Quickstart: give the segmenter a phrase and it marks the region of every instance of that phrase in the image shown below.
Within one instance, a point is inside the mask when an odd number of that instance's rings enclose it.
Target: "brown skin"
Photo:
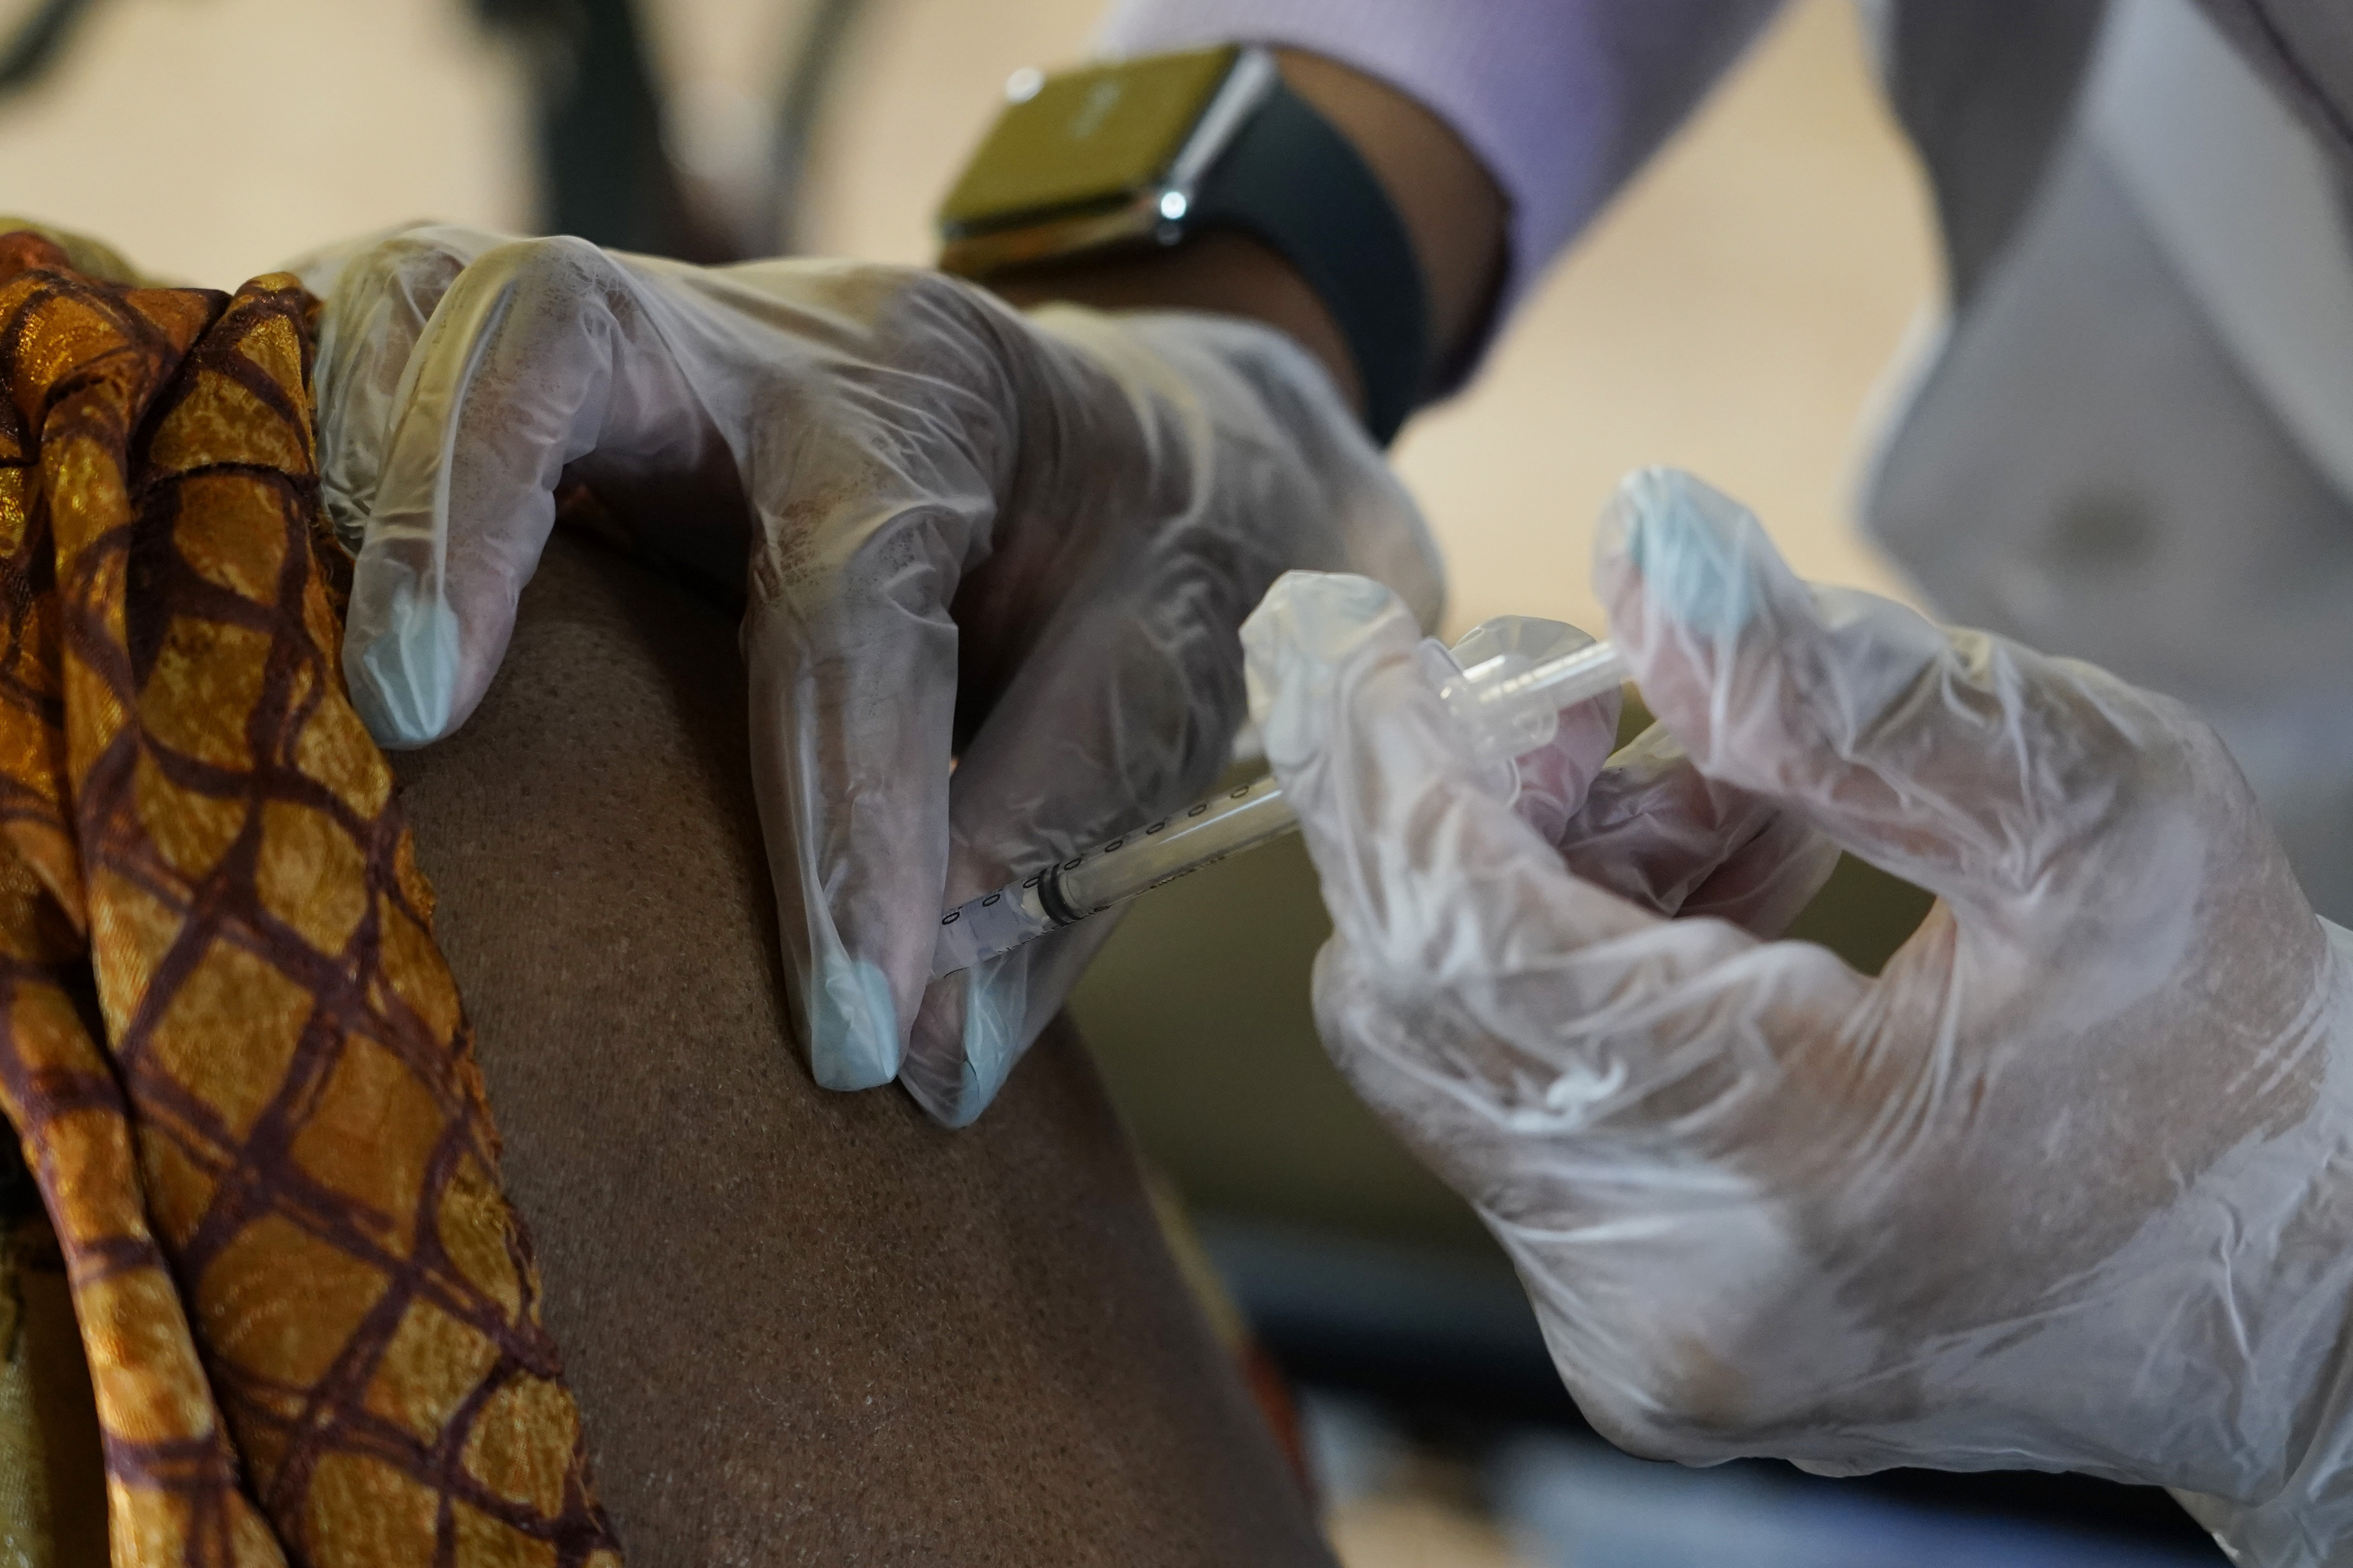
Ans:
[[[1508,204],[1486,167],[1453,131],[1421,104],[1383,82],[1319,56],[1282,49],[1276,54],[1285,81],[1348,138],[1379,179],[1409,233],[1429,294],[1435,365],[1451,364],[1482,327],[1502,268]],[[1180,308],[1219,311],[1258,320],[1289,333],[1324,363],[1353,406],[1362,412],[1363,392],[1344,340],[1320,300],[1286,260],[1254,240],[1232,233],[1211,233],[1168,251],[1000,277],[990,287],[1017,306],[1064,300],[1107,309]]]
[[[809,1563],[1330,1566],[1305,1500],[1168,1258],[1128,1148],[1072,1029],[1058,1022],[976,1128],[945,1132],[894,1089],[845,1096],[817,1089],[791,1037],[747,755],[745,682],[731,619],[573,535],[558,533],[527,591],[503,669],[478,714],[452,739],[396,760],[421,861],[439,891],[438,933],[467,998],[505,1150],[503,1173],[538,1248],[548,1319],[584,1414],[598,1485],[633,1568]]]

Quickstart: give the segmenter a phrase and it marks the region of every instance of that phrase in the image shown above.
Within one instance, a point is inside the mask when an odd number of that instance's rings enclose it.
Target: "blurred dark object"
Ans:
[[[1196,1216],[1196,1232],[1261,1342],[1295,1383],[1372,1396],[1442,1448],[1472,1448],[1512,1428],[1547,1427],[1599,1440],[1561,1384],[1529,1303],[1508,1265],[1496,1256],[1381,1242],[1235,1219]],[[2220,1554],[2205,1533],[2160,1489],[2121,1485],[2084,1476],[2020,1471],[1958,1474],[1904,1468],[1849,1480],[1813,1479],[1770,1461],[1737,1462],[1769,1468],[1782,1485],[1857,1488],[1918,1506],[2069,1526],[2107,1536]]]
[[[806,237],[798,229],[801,195],[818,118],[860,9],[860,0],[815,0],[798,46],[788,63],[776,110],[765,194],[752,216],[757,231],[787,254],[802,249]]]
[[[37,82],[60,57],[74,30],[95,7],[96,0],[36,0],[29,12],[0,43],[0,97],[22,89]]]
[[[575,235],[605,246],[703,263],[736,258],[713,215],[693,211],[681,174],[664,144],[662,100],[631,0],[474,0],[482,22],[513,39],[527,62],[542,201],[539,226],[548,232]]]
[[[663,92],[633,0],[472,0],[478,16],[517,44],[528,63],[542,192],[541,230],[579,236],[599,245],[700,263],[723,263],[788,248],[812,131],[859,0],[815,0],[781,86],[764,164],[748,200],[721,191],[683,168],[665,133]]]
[[[43,1211],[44,1205],[35,1181],[23,1158],[21,1149],[13,1138],[0,1139],[0,1233],[4,1233],[19,1219]]]

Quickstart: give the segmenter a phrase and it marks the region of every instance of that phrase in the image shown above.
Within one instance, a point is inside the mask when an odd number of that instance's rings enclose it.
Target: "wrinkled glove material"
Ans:
[[[1927,621],[1889,600],[1799,584],[1743,508],[1684,475],[1652,469],[1623,487],[1596,554],[1610,633],[1662,725],[1612,761],[1588,738],[1543,763],[1564,786],[1508,809],[1477,787],[1446,714],[1413,673],[1411,618],[1371,584],[1299,573],[1281,579],[1244,629],[1253,710],[1318,869],[1335,930],[1314,971],[1315,1013],[1331,1055],[1356,1088],[1476,1208],[1515,1260],[1567,1384],[1601,1430],[1634,1452],[1696,1463],[1768,1454],[1832,1475],[1897,1467],[2068,1469],[2171,1487],[2243,1563],[2294,1566],[2353,1562],[2353,1425],[2342,1360],[2353,1281],[2353,938],[2314,915],[2229,754],[2189,710],[2084,665]],[[1842,847],[1937,895],[1928,920],[1874,979],[1808,943],[1774,941]]]
[[[324,253],[303,267],[328,294],[320,368],[326,501],[360,552],[345,656],[355,702],[386,745],[424,744],[464,722],[492,679],[565,484],[586,486],[642,550],[743,586],[756,782],[788,973],[818,1080],[845,1089],[900,1079],[937,1119],[958,1125],[980,1113],[1113,923],[1095,920],[933,984],[929,959],[942,910],[1177,805],[1212,782],[1244,712],[1238,626],[1285,567],[1360,571],[1395,584],[1426,621],[1437,614],[1439,573],[1418,515],[1317,365],[1279,333],[1221,317],[1047,309],[1021,315],[963,283],[922,271],[796,259],[708,270],[548,241],[427,227]]]
[[[41,1200],[0,1253],[7,1268],[60,1254],[91,1376],[110,1516],[103,1532],[117,1568],[539,1563],[618,1568],[617,1543],[588,1487],[581,1423],[545,1329],[527,1238],[499,1185],[496,1135],[387,766],[344,694],[338,660],[344,557],[319,508],[311,414],[311,300],[290,275],[263,276],[237,292],[132,289],[79,275],[58,245],[25,232],[0,237],[0,1100]],[[27,1514],[10,1547],[29,1563],[67,1541],[63,1525]],[[40,1449],[39,1435],[15,1434],[0,1452]]]

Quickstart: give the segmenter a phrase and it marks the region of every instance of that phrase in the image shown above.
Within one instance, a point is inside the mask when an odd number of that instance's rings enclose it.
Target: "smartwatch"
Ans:
[[[1322,300],[1347,345],[1365,393],[1366,427],[1386,445],[1418,401],[1430,374],[1428,297],[1407,229],[1377,179],[1350,142],[1283,82],[1271,55],[1263,48],[1227,46],[1099,64],[1051,75],[1024,69],[1008,81],[1006,105],[939,209],[942,269],[980,281],[1026,268],[1176,247],[1193,234],[1223,228],[1249,235],[1283,257]]]

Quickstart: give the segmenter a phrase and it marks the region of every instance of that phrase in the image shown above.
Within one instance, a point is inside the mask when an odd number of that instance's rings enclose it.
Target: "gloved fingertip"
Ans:
[[[918,1072],[913,1056],[900,1079],[910,1094],[933,1120],[952,1130],[970,1126],[1000,1092],[1022,1050],[1027,984],[1008,979],[1007,969],[1020,970],[1018,955],[1003,955],[954,977],[962,987],[960,1028],[951,1067],[931,1060]]]
[[[1376,580],[1352,574],[1292,570],[1278,577],[1243,625],[1242,635],[1246,647],[1254,642],[1270,648],[1277,642],[1296,645],[1305,651],[1328,656],[1337,652],[1358,636],[1363,626],[1399,602],[1393,591]]]
[[[902,1056],[898,1013],[889,979],[879,966],[865,960],[836,959],[823,964],[810,997],[809,1040],[813,1075],[822,1088],[846,1091],[876,1088],[896,1077]]]
[[[1596,545],[1596,577],[1606,596],[1613,600],[1637,576],[1645,605],[1686,630],[1715,640],[1735,638],[1757,615],[1770,593],[1773,577],[1789,575],[1752,511],[1735,500],[1683,470],[1655,467],[1637,470],[1624,478],[1605,511]]]
[[[976,975],[966,1003],[962,1058],[963,1069],[956,1106],[941,1121],[952,1129],[969,1125],[994,1100],[1003,1087],[1020,1052],[1027,988]]]
[[[1409,641],[1419,641],[1418,626],[1393,592],[1375,580],[1353,574],[1290,571],[1278,578],[1240,628],[1251,720],[1264,729],[1280,695],[1305,672],[1329,668],[1388,619],[1398,621]]]
[[[412,749],[442,738],[450,730],[459,676],[459,630],[455,614],[438,595],[402,594],[371,616],[356,606],[346,637],[343,661],[346,683],[353,707],[378,744],[388,749]]]

